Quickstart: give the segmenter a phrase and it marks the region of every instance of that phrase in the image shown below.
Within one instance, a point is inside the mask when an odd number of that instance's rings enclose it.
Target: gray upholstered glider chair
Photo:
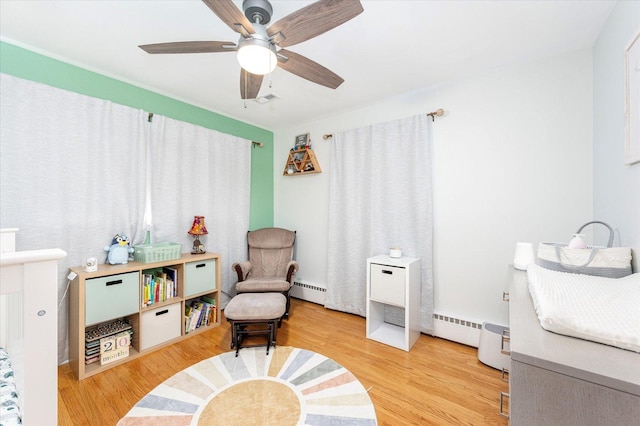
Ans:
[[[238,293],[255,293],[276,292],[284,294],[288,298],[284,318],[289,318],[290,292],[294,282],[295,275],[298,270],[298,264],[293,258],[296,232],[280,228],[263,228],[247,232],[248,254],[249,260],[232,264],[232,269],[237,273],[238,281],[235,288]]]

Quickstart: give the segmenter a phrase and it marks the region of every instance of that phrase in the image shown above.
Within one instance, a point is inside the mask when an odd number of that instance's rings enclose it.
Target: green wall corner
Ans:
[[[44,84],[140,109],[254,141],[262,142],[265,146],[252,148],[251,173],[250,230],[274,225],[273,132],[158,94],[153,92],[40,54],[5,42],[0,41],[0,72]]]

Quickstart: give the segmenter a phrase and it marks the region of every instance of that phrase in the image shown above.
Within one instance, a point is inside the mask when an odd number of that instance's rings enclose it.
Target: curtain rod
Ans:
[[[252,148],[255,148],[256,146],[262,148],[264,145],[264,143],[260,142],[252,141]],[[153,119],[154,113],[148,113],[148,122],[150,122],[151,123]]]
[[[425,114],[433,119],[431,120],[434,121],[435,121],[435,116],[437,116],[439,117],[444,115],[444,110],[441,108],[436,111]],[[333,137],[333,134],[324,134],[323,137],[324,140],[328,139]]]

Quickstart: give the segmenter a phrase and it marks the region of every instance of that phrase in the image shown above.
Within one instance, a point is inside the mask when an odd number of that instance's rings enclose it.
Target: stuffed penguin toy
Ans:
[[[116,264],[127,264],[129,259],[129,254],[134,252],[134,249],[130,247],[130,243],[127,237],[123,235],[116,234],[113,238],[111,246],[105,246],[104,250],[108,252],[107,257],[107,262],[113,265]]]

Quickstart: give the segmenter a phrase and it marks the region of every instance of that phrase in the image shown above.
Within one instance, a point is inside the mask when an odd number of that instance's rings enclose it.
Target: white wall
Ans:
[[[624,50],[633,37],[640,31],[640,2],[623,1],[617,3],[604,26],[594,46],[594,112],[593,116],[594,144],[594,216],[612,225],[618,230],[620,246],[634,247],[634,271],[639,272],[640,238],[640,162],[633,165],[624,165],[625,116]]]
[[[323,134],[433,111],[442,107],[447,112],[433,123],[435,296],[435,312],[466,319],[507,324],[507,304],[501,301],[507,267],[512,260],[516,241],[568,240],[577,227],[592,218],[592,58],[589,49],[557,57],[500,68],[485,74],[385,100],[365,108],[275,130],[274,160],[276,172],[282,170],[296,134],[310,132],[313,146],[323,170],[322,174],[292,177],[275,175],[275,225],[298,231],[298,260],[301,266],[298,279],[321,287],[326,284],[328,180],[331,171],[330,156],[331,141],[322,140]]]

